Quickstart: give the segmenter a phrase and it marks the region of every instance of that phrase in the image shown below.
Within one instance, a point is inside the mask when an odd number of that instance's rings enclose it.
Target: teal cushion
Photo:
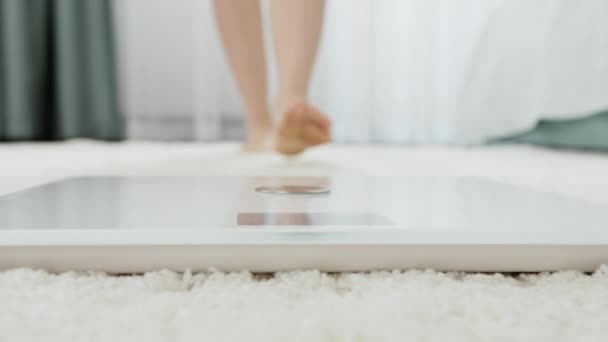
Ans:
[[[608,151],[608,110],[582,118],[566,120],[541,120],[536,127],[529,131],[492,141],[495,142],[526,143],[555,147],[600,150]]]

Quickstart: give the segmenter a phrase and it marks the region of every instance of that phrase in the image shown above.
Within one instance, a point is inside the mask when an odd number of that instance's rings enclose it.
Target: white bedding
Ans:
[[[67,273],[59,275],[27,269],[0,272],[0,341],[44,340],[71,341],[175,341],[198,340],[221,341],[273,340],[282,341],[385,341],[421,340],[428,341],[541,341],[571,340],[602,341],[608,334],[608,269],[603,268],[592,275],[569,272],[522,276],[436,273],[431,271],[389,272],[332,275],[303,271],[256,277],[246,272],[231,274],[212,272],[194,275],[160,271],[138,276],[118,277],[95,273]],[[0,195],[67,176],[120,174],[223,175],[324,175],[347,174],[387,175],[401,174],[477,176],[564,194],[608,204],[608,155],[549,150],[523,146],[507,146],[466,148],[428,146],[412,147],[352,145],[322,147],[296,159],[286,159],[272,155],[242,155],[236,144],[204,144],[131,142],[115,144],[75,141],[61,144],[0,144]]]

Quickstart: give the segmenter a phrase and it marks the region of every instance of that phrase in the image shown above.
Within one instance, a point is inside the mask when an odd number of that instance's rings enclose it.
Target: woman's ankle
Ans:
[[[307,93],[297,92],[290,92],[285,94],[278,94],[275,99],[275,109],[274,107],[275,112],[278,116],[277,119],[280,119],[281,116],[285,114],[286,110],[292,105],[297,102],[300,103],[308,103],[307,97]]]

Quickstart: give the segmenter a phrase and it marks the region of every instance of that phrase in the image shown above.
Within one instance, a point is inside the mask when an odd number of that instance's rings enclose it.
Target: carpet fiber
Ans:
[[[548,274],[510,275],[444,273],[425,271],[329,274],[307,271],[262,275],[213,271],[197,274],[162,271],[132,276],[112,276],[94,272],[50,274],[42,270],[21,269],[0,271],[0,341],[270,341],[604,341],[608,335],[608,268],[601,268],[592,275],[569,271]],[[287,160],[273,155],[242,155],[235,144],[169,144],[137,143],[109,144],[76,141],[62,144],[0,144],[0,194],[72,175],[326,175],[349,174],[382,175],[458,175],[488,178],[608,204],[608,157],[598,154],[556,151],[520,146],[473,148],[419,147],[328,146],[310,152],[300,158]]]

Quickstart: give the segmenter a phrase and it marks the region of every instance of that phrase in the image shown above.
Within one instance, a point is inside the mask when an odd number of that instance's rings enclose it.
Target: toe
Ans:
[[[328,135],[314,125],[306,125],[302,132],[303,139],[308,143],[312,145],[317,145],[325,143],[329,141]]]
[[[313,109],[311,113],[311,119],[320,127],[324,129],[329,129],[331,125],[331,122],[328,117],[316,108],[313,108]]]
[[[282,118],[276,132],[275,139],[275,150],[281,154],[290,155],[298,154],[310,147],[326,143],[330,141],[330,131],[331,123],[328,117],[313,106],[302,100],[295,99],[291,101],[282,114]]]
[[[298,105],[291,106],[287,112],[286,111],[283,117],[279,126],[279,133],[283,135],[288,135],[290,136],[297,135],[299,128],[303,125],[304,121],[303,110],[302,106]]]

